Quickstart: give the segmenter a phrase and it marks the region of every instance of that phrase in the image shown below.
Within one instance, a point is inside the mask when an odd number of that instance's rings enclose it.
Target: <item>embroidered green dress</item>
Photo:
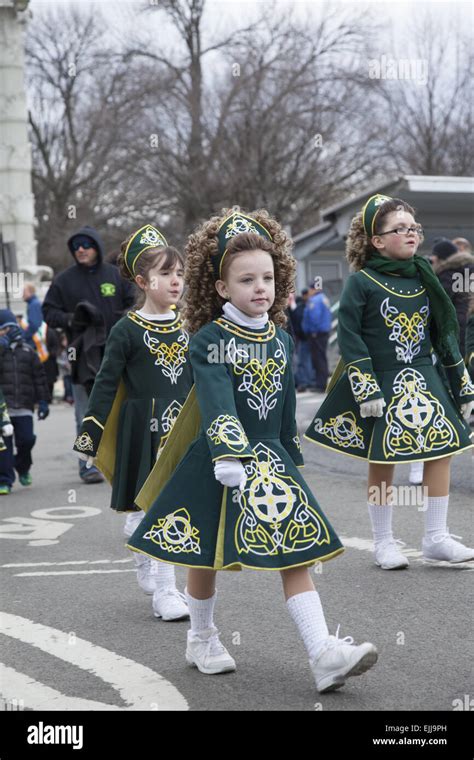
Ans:
[[[201,419],[200,431],[155,500],[129,542],[128,547],[158,559],[180,565],[213,569],[239,569],[243,567],[274,570],[326,560],[343,551],[341,543],[298,470],[303,463],[295,419],[295,392],[291,366],[292,342],[288,334],[272,322],[260,328],[243,328],[223,316],[202,328],[191,338],[190,352]],[[223,486],[214,477],[214,461],[229,457],[242,459],[248,477],[243,491]]]
[[[168,436],[192,385],[192,372],[189,360],[189,338],[178,313],[174,318],[165,320],[148,320],[133,310],[116,323],[109,335],[103,360],[92,390],[80,433],[74,444],[74,450],[98,457],[97,464],[112,482],[111,507],[118,511],[136,511],[135,497],[148,476]],[[112,465],[101,467],[102,461],[107,462],[107,453],[112,455]],[[101,456],[102,444],[107,437],[107,451]]]
[[[326,447],[373,462],[394,463],[424,461],[458,453],[472,446],[469,428],[460,414],[460,405],[474,398],[474,389],[457,345],[453,343],[450,351],[439,357],[447,379],[445,384],[432,361],[433,350],[430,335],[430,308],[427,295],[419,279],[383,274],[365,268],[349,276],[341,298],[339,312],[338,340],[345,370],[331,389],[305,434],[306,438]],[[361,418],[360,403],[383,397],[386,404],[381,418]]]

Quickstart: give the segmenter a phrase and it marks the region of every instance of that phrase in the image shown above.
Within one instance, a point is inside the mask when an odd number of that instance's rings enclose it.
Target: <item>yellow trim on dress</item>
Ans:
[[[441,365],[445,368],[450,368],[455,367],[462,363],[464,363],[464,359],[461,358],[457,363],[450,365]]]
[[[359,270],[361,274],[365,275],[367,277],[382,288],[393,295],[396,295],[397,297],[408,298],[417,297],[423,294],[427,290],[422,287],[419,291],[413,294],[403,294],[395,291],[387,287],[381,283],[376,279],[363,270]]]
[[[181,320],[179,312],[173,321],[166,324],[166,326],[161,327],[157,326],[157,322],[154,322],[147,320],[135,312],[131,311],[127,313],[127,317],[136,324],[152,332],[163,333],[175,332],[181,329],[183,323]]]
[[[258,567],[249,565],[239,562],[234,562],[219,569],[223,571],[239,571],[244,568],[257,571],[263,571],[272,572],[307,566],[310,567],[320,562],[324,562],[343,553],[346,547],[342,547],[328,554],[300,563],[286,566],[272,567]],[[196,569],[217,570],[212,566],[205,566],[181,563],[174,560],[167,560],[160,557],[159,562],[187,568]],[[137,553],[145,554],[144,555],[156,560],[156,556],[135,547],[126,544],[126,548]]]
[[[424,459],[408,459],[401,461],[388,462],[384,460],[375,460],[359,455],[352,454],[335,447],[330,446],[319,441],[310,438],[303,433],[303,437],[314,444],[318,445],[346,456],[363,460],[369,463],[385,464],[392,466],[398,464],[409,464],[421,461],[430,461],[457,455],[474,447],[474,443],[468,445],[453,452],[448,452],[439,456],[433,457],[427,457]]]
[[[94,416],[83,417],[83,423],[86,421],[92,421],[96,424],[103,430],[104,430],[104,425],[97,420]]]
[[[276,328],[274,322],[270,320],[267,330],[263,333],[252,332],[235,324],[224,318],[219,317],[214,320],[214,323],[231,333],[240,337],[255,341],[263,341],[261,340],[269,341],[276,335]]]

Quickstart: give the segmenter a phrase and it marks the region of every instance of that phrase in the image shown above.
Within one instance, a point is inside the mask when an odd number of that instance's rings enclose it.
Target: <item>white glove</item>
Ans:
[[[8,423],[3,426],[2,431],[3,436],[8,437],[13,435],[14,430],[13,425]]]
[[[79,459],[80,459],[86,462],[86,469],[89,469],[94,463],[94,457],[88,455],[84,453],[78,453]]]
[[[383,414],[383,409],[386,405],[385,399],[379,398],[374,400],[363,402],[360,406],[360,413],[362,418],[371,417],[381,417]]]
[[[474,400],[461,405],[460,410],[461,408],[461,413],[463,416],[465,420],[470,420],[469,419],[474,408]]]
[[[223,459],[219,459],[214,465],[214,469],[215,479],[222,484],[229,487],[234,487],[238,486],[241,491],[244,488],[246,483],[247,477],[245,469],[240,460],[233,458],[227,458]]]

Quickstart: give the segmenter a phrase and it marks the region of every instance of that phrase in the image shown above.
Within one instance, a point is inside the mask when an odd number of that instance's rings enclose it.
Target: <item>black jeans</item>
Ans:
[[[327,347],[329,336],[329,332],[319,332],[309,334],[309,342],[313,367],[316,374],[316,386],[318,390],[325,391],[328,379],[328,374]]]
[[[24,475],[28,473],[32,465],[31,451],[36,441],[36,437],[33,432],[33,417],[29,415],[23,416],[11,417],[11,423],[14,428],[14,436],[4,437],[4,442],[6,446],[6,450],[0,452],[0,484],[12,486],[15,480],[15,469],[19,475]],[[17,452],[14,456],[14,442]]]

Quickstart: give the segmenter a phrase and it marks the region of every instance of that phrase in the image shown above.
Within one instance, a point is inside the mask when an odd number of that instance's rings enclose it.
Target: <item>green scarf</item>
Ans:
[[[431,326],[431,335],[436,352],[442,357],[448,354],[456,353],[459,348],[459,325],[455,308],[432,268],[428,260],[416,254],[410,260],[397,260],[384,257],[374,250],[364,266],[382,274],[392,274],[410,278],[419,276],[420,280],[428,295],[431,314],[433,318]]]

